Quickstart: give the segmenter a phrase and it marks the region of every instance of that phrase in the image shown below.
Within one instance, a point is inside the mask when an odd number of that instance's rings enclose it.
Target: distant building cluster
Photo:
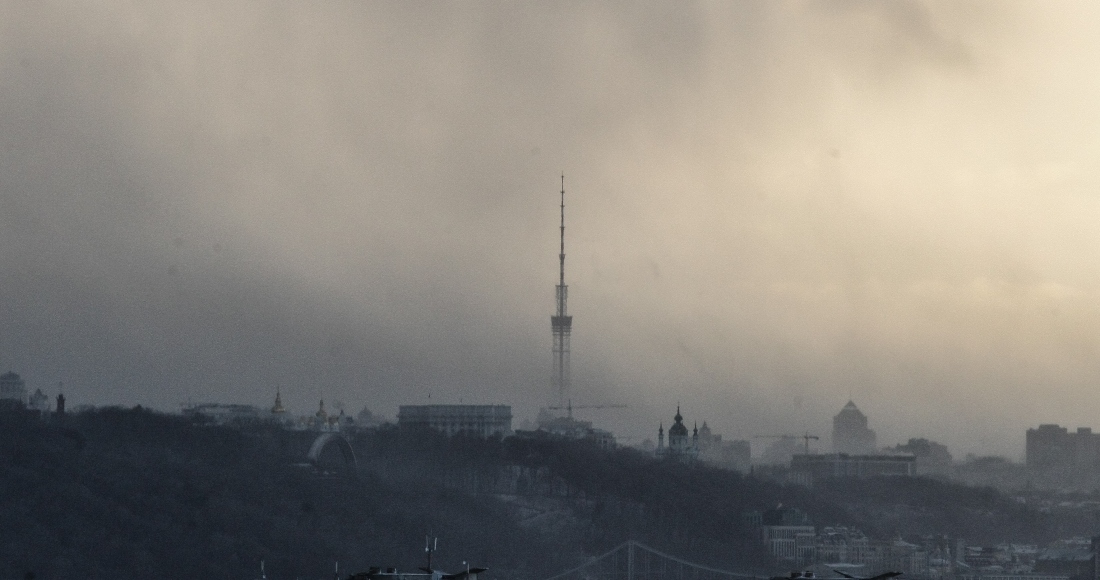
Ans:
[[[705,420],[698,432],[699,458],[709,463],[746,473],[751,470],[751,449],[750,442],[746,440],[732,440],[724,441],[722,435],[713,433]]]
[[[1092,580],[1096,578],[1096,541],[1082,538],[1060,541],[1045,549],[1025,544],[1002,544],[995,546],[970,546],[962,539],[930,534],[910,543],[899,538],[885,541],[874,541],[859,529],[843,526],[815,527],[808,515],[797,509],[781,506],[774,509],[744,513],[745,521],[756,530],[759,538],[773,557],[782,564],[815,572],[818,577],[832,577],[836,569],[855,576],[867,576],[887,570],[901,571],[905,576],[928,578],[952,578],[958,580]]]
[[[359,426],[355,418],[346,415],[343,409],[339,409],[338,413],[329,413],[325,408],[324,399],[320,400],[318,409],[315,413],[302,415],[292,415],[284,406],[281,397],[281,392],[277,391],[273,406],[268,411],[252,405],[239,404],[205,403],[190,405],[183,408],[183,415],[209,422],[216,425],[230,425],[254,423],[272,423],[290,429],[308,431],[341,431],[355,428]]]
[[[43,418],[52,415],[65,415],[65,396],[59,392],[56,397],[56,406],[52,408],[50,399],[40,388],[36,388],[34,392],[28,395],[26,384],[19,374],[9,370],[0,376],[0,408],[10,411],[25,411],[40,414]]]
[[[319,401],[317,410],[309,414],[294,415],[285,407],[280,392],[276,392],[274,403],[270,409],[264,410],[252,405],[211,403],[189,405],[183,409],[183,414],[217,425],[232,425],[256,423],[268,423],[292,430],[326,432],[338,432],[378,426],[383,422],[365,409],[355,417],[347,415],[339,405],[336,412],[327,411],[324,399]],[[511,422],[512,416],[511,407],[506,405],[400,405],[397,419],[398,427],[409,429],[431,429],[449,436],[462,434],[480,437],[507,436],[512,434]]]
[[[183,409],[183,414],[217,425],[232,425],[256,423],[274,424],[286,429],[306,431],[329,432],[345,431],[378,426],[383,422],[365,409],[355,417],[347,415],[339,404],[336,412],[327,411],[324,399],[319,401],[317,410],[313,413],[297,415],[290,412],[283,403],[281,392],[277,391],[272,408],[264,410],[252,405],[236,404],[208,403],[189,405]],[[428,429],[438,431],[448,436],[462,434],[480,437],[507,436],[512,434],[511,422],[512,416],[511,407],[506,405],[404,405],[399,407],[397,419],[398,427],[409,429]]]
[[[667,444],[663,422],[659,424],[657,445],[654,452],[657,457],[668,458],[685,462],[690,462],[699,460],[744,472],[750,471],[751,451],[748,441],[739,440],[723,441],[721,435],[714,434],[704,420],[702,428],[695,426],[690,433],[683,421],[679,405],[667,433]]]
[[[860,410],[851,399],[833,419],[833,453],[823,454],[809,452],[809,441],[818,437],[808,434],[802,436],[806,446],[801,450],[796,444],[796,436],[784,435],[764,453],[774,466],[760,470],[761,475],[776,477],[804,485],[813,485],[815,481],[845,477],[913,476],[923,473],[932,473],[941,468],[940,462],[945,458],[950,463],[950,455],[942,445],[922,439],[912,439],[906,444],[883,450],[876,449],[876,434],[868,425],[868,417]],[[788,466],[775,466],[780,461],[786,461]]]
[[[760,436],[778,438],[763,454],[764,468],[757,472],[765,477],[775,477],[806,485],[825,479],[840,477],[907,476],[929,473],[940,473],[950,465],[951,456],[942,445],[923,439],[912,439],[906,444],[883,450],[876,449],[876,434],[868,425],[868,419],[850,399],[833,420],[833,454],[810,453],[809,442],[819,438],[808,433],[802,436],[786,435]],[[723,441],[721,436],[712,433],[707,423],[689,430],[678,406],[676,413],[666,433],[663,423],[659,424],[656,447],[653,451],[656,456],[687,462],[699,460],[745,472],[752,470],[750,442],[742,440]],[[796,441],[800,438],[805,440],[805,447]]]

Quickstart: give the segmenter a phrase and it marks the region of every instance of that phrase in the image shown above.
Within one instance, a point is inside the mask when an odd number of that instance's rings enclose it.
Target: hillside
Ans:
[[[440,537],[439,567],[459,569],[463,560],[492,568],[485,578],[541,579],[631,538],[686,558],[719,567],[770,572],[773,566],[741,517],[745,510],[790,505],[809,511],[816,523],[853,525],[878,535],[945,533],[977,541],[1046,541],[1052,523],[994,491],[925,480],[873,480],[841,482],[814,490],[780,485],[717,469],[659,461],[634,450],[603,451],[584,443],[520,438],[487,441],[385,428],[363,432],[351,438],[360,466],[356,477],[322,476],[300,465],[314,435],[259,426],[238,429],[193,425],[182,418],[139,409],[103,409],[48,422],[5,413],[0,422],[0,578],[21,578],[31,571],[39,578],[254,578],[263,559],[270,579],[330,575],[334,561],[349,573],[375,564],[412,568],[422,564],[424,534]]]

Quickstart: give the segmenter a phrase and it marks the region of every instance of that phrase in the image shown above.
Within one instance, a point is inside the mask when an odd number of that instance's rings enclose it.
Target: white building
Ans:
[[[803,564],[813,560],[815,553],[815,528],[811,525],[767,525],[761,527],[761,538],[774,558],[782,561]]]
[[[541,409],[537,420],[538,430],[560,438],[569,439],[580,439],[593,441],[598,446],[604,449],[613,449],[617,445],[612,432],[593,427],[592,422],[578,420],[572,417],[571,411],[567,417],[554,417],[545,409]]]
[[[464,433],[484,437],[511,435],[511,407],[506,405],[400,405],[397,418],[399,427],[410,428],[426,428],[439,431],[449,436]]]

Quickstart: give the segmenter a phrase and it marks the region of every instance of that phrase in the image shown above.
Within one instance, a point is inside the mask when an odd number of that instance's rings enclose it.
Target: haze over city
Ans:
[[[831,419],[850,398],[867,414],[882,446],[928,436],[955,453],[1022,455],[1025,428],[1043,423],[1100,428],[1100,227],[1100,75],[1096,71],[1100,7],[1089,3],[940,2],[542,3],[252,3],[219,1],[145,6],[126,3],[0,2],[0,263],[6,274],[0,288],[0,370],[16,370],[32,389],[55,390],[60,381],[72,404],[140,404],[171,411],[187,400],[269,404],[278,388],[287,405],[305,411],[322,398],[392,417],[401,403],[509,403],[520,422],[557,398],[550,379],[550,324],[557,278],[559,179],[565,174],[567,281],[571,291],[573,403],[629,405],[585,417],[622,436],[651,439],[680,403],[685,417],[734,438],[787,432],[828,434]]]

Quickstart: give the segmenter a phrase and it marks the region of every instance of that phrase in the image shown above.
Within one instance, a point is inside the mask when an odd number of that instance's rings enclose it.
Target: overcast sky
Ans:
[[[851,397],[867,415],[883,446],[922,436],[946,443],[954,453],[1022,455],[1025,429],[1046,422],[1100,428],[1100,16],[1096,3],[930,2],[498,2],[186,2],[0,2],[0,364],[53,396],[61,381],[71,404],[141,404],[172,411],[188,400],[270,404],[277,388],[295,412],[313,412],[319,398],[392,417],[401,403],[511,403],[518,424],[557,397],[551,385],[550,323],[557,272],[559,180],[564,171],[575,404],[620,403],[630,408],[577,413],[624,436],[655,437],[658,420],[668,425],[679,401],[688,423],[704,421],[727,438],[810,431],[828,440],[832,417]]]

